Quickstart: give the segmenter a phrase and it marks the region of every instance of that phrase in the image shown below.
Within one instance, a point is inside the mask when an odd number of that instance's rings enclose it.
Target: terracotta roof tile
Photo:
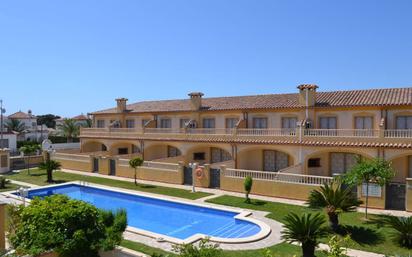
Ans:
[[[14,113],[8,116],[8,118],[13,119],[28,119],[30,118],[29,114],[28,114],[24,112],[21,111]],[[33,118],[35,118],[34,114],[32,117]]]
[[[343,107],[366,106],[393,106],[412,105],[412,88],[388,88],[384,89],[354,90],[348,91],[316,92],[316,107]],[[202,110],[242,110],[265,109],[304,108],[304,106],[298,103],[298,93],[293,93],[289,94],[276,94],[260,95],[242,96],[226,97],[202,98]],[[127,109],[131,112],[139,113],[152,112],[167,112],[190,111],[190,99],[183,99],[179,100],[143,101],[127,105]],[[117,108],[113,108],[95,112],[94,114],[105,113],[115,113]],[[314,86],[312,85],[303,85],[306,86]]]

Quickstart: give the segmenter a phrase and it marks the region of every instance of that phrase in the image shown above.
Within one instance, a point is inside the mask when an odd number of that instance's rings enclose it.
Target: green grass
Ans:
[[[374,222],[364,220],[364,213],[353,212],[351,213],[343,213],[340,217],[340,222],[342,225],[342,234],[349,233],[351,236],[350,248],[389,255],[410,256],[412,251],[398,246],[392,239],[393,230],[386,227],[381,227]],[[267,217],[283,223],[285,215],[291,212],[299,213],[312,212],[317,212],[306,207],[258,200],[252,200],[252,204],[246,204],[243,198],[225,195],[219,197],[207,200],[207,202],[223,205],[255,210],[270,212]],[[370,220],[377,217],[376,215],[369,215]],[[327,241],[325,238],[323,242]]]
[[[125,240],[120,244],[124,247],[140,252],[144,253],[148,255],[156,254],[160,254],[167,255],[171,257],[176,257],[177,255],[155,248],[139,243],[131,241]],[[284,257],[301,256],[301,251],[300,247],[285,243],[281,243],[273,246],[269,248],[276,257]],[[222,257],[264,257],[263,253],[264,249],[258,250],[252,250],[230,251],[223,251]],[[322,253],[318,252],[317,255],[319,257],[327,256]]]
[[[97,184],[139,191],[170,196],[183,198],[192,200],[201,198],[207,196],[212,194],[201,192],[197,192],[193,193],[189,190],[172,188],[167,187],[150,185],[146,184],[138,184],[137,186],[132,182],[122,181],[100,177],[94,177],[57,171],[53,173],[53,178],[56,183],[62,183],[66,182],[79,180]],[[47,180],[46,172],[35,168],[30,170],[30,175],[28,175],[27,170],[23,170],[18,173],[10,173],[3,175],[9,179],[39,185],[48,185]]]

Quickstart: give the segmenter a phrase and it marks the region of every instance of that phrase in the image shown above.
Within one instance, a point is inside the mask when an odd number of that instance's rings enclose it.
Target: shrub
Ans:
[[[378,224],[390,227],[396,231],[393,234],[394,239],[400,246],[405,247],[411,249],[412,247],[412,216],[408,217],[385,216],[383,216],[377,219],[378,223]]]
[[[246,193],[245,197],[246,197],[245,201],[246,203],[250,203],[250,200],[249,195],[253,185],[253,180],[251,176],[247,176],[245,179],[244,183],[245,195]]]
[[[122,210],[115,213],[100,210],[93,206],[85,202],[77,200],[72,200],[63,195],[56,195],[43,198],[45,199],[35,198],[29,206],[9,206],[9,212],[10,220],[8,228],[9,234],[8,238],[13,247],[19,255],[39,255],[46,252],[54,251],[62,257],[98,257],[98,250],[111,250],[120,243],[122,236],[127,224],[126,212]]]
[[[2,175],[0,178],[0,189],[5,189],[8,183],[9,183],[11,182],[4,177]]]
[[[222,255],[222,250],[220,249],[218,244],[214,244],[210,243],[209,239],[201,239],[198,246],[194,244],[173,245],[173,249],[176,253],[177,252],[179,257],[218,257]]]

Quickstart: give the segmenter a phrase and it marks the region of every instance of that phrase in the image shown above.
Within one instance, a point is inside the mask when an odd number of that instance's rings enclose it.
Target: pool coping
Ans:
[[[270,226],[263,222],[252,217],[251,218],[252,212],[241,209],[237,209],[224,206],[218,206],[210,204],[197,202],[185,199],[179,199],[175,197],[149,193],[115,187],[80,181],[73,181],[59,184],[33,187],[27,190],[29,191],[44,188],[58,187],[72,184],[91,187],[99,189],[103,189],[121,193],[152,198],[160,200],[189,205],[205,208],[231,212],[238,213],[234,218],[240,220],[250,222],[260,227],[260,231],[256,234],[252,236],[241,238],[231,238],[211,237],[207,235],[199,233],[193,235],[185,239],[180,239],[173,237],[130,226],[127,226],[126,231],[156,239],[159,242],[165,241],[176,244],[189,244],[206,238],[213,242],[232,244],[237,244],[255,242],[265,238],[272,232]],[[19,192],[19,190],[12,191],[1,193],[4,195],[22,202],[30,203],[31,199],[26,198],[23,202],[21,197],[14,195],[15,192]]]

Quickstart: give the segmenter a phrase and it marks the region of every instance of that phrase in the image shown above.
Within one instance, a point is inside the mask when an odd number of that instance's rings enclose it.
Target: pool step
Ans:
[[[256,229],[256,226],[251,224],[247,224],[241,225],[236,223],[236,222],[232,222],[214,231],[210,234],[211,236],[227,238],[238,238],[246,236],[251,230]]]

